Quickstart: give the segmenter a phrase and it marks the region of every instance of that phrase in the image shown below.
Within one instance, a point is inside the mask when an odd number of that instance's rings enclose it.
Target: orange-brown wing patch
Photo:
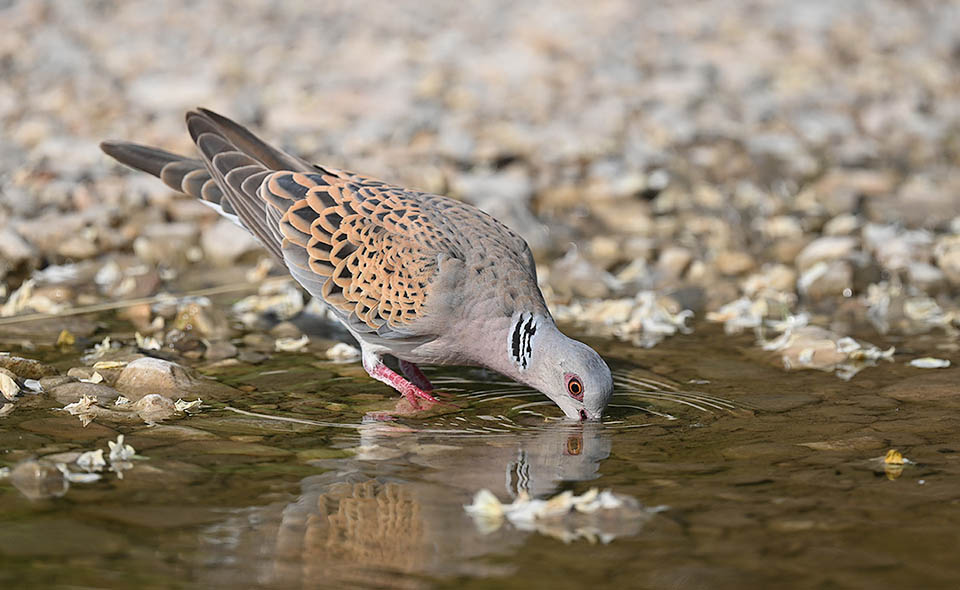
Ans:
[[[385,324],[393,328],[401,328],[422,317],[426,298],[438,264],[437,257],[442,252],[455,256],[456,246],[429,225],[416,195],[373,180],[336,171],[315,174],[281,171],[272,173],[261,186],[260,195],[279,217],[279,227],[283,237],[281,249],[291,271],[300,282],[344,315],[353,316],[371,330],[378,330]]]

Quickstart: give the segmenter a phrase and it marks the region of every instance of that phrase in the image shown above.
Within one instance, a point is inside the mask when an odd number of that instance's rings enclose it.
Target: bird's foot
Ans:
[[[420,409],[419,399],[427,401],[433,404],[442,403],[429,393],[395,372],[378,359],[369,368],[365,362],[364,366],[370,376],[390,386],[400,392],[414,408]]]
[[[432,384],[423,372],[416,364],[400,359],[398,359],[400,369],[403,374],[408,380],[419,388],[424,391],[432,391],[434,388]]]

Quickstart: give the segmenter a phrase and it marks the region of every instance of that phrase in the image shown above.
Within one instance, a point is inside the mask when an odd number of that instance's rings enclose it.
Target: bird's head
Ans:
[[[568,418],[579,420],[591,420],[600,419],[613,393],[613,382],[610,370],[602,358],[590,346],[568,337],[558,330],[550,317],[521,313],[513,323],[508,341],[508,354],[517,370],[515,374],[517,379],[541,391],[557,404]]]

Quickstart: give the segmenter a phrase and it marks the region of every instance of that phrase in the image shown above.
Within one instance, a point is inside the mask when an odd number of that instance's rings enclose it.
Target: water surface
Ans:
[[[232,399],[208,399],[200,414],[154,426],[92,424],[84,429],[53,402],[35,401],[0,420],[1,462],[9,467],[27,458],[104,447],[121,432],[144,458],[123,474],[63,490],[20,489],[8,480],[0,482],[0,583],[5,587],[270,588],[565,588],[569,587],[680,588],[803,588],[956,587],[960,572],[955,550],[960,540],[959,370],[912,370],[900,359],[867,369],[847,383],[821,371],[787,372],[757,350],[749,337],[730,337],[703,325],[693,335],[671,338],[652,350],[593,340],[615,368],[619,390],[604,424],[569,424],[539,395],[482,370],[447,368],[428,372],[452,403],[421,415],[382,420],[395,404],[395,394],[364,376],[358,365],[330,363],[308,354],[280,354],[261,364],[202,370],[226,383],[254,390]],[[481,528],[462,510],[483,487],[509,502],[524,490],[537,498],[604,487],[667,510],[631,518],[570,519],[532,527]],[[894,344],[911,354],[944,354],[941,340],[919,338]],[[885,471],[881,458],[894,447],[914,462],[898,473]]]

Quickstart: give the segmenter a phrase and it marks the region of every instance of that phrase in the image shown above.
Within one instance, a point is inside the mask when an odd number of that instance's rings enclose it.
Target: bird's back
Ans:
[[[121,162],[156,175],[172,187],[202,199],[249,230],[289,269],[293,277],[314,296],[322,298],[357,337],[393,349],[416,347],[439,336],[441,331],[475,313],[508,318],[518,311],[548,313],[536,283],[536,273],[530,249],[521,237],[477,208],[447,197],[411,191],[354,173],[309,164],[268,145],[239,124],[205,110],[187,114],[187,126],[201,154],[201,159],[185,158],[153,148],[126,143],[104,143],[103,149]]]

